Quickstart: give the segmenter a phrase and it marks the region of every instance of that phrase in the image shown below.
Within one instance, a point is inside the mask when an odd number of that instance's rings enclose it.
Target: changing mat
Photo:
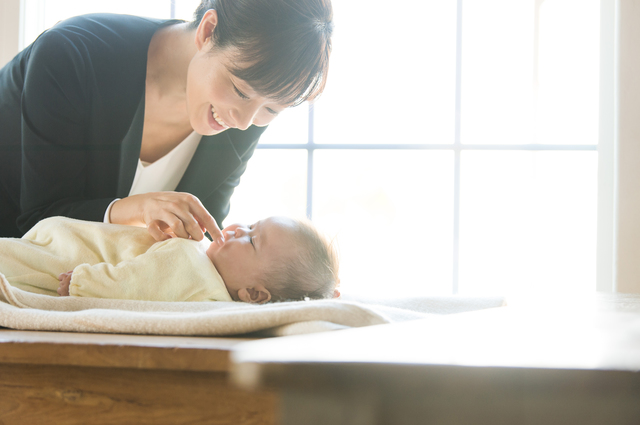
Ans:
[[[55,297],[27,292],[11,286],[0,272],[0,326],[20,330],[34,330],[169,335],[223,336],[247,334],[251,333],[266,336],[281,336],[357,327],[424,318],[431,314],[447,314],[503,306],[506,300],[501,297],[417,297],[382,300],[343,296],[342,299],[284,302],[258,305],[236,302],[158,302],[69,297]]]

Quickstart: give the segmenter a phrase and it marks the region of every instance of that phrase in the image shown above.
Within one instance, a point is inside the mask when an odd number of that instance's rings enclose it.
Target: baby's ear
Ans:
[[[334,288],[334,291],[333,298],[338,298],[342,295],[341,294],[338,288],[337,288],[340,284],[340,278],[338,278],[337,281],[336,288]]]
[[[238,291],[238,296],[241,301],[249,303],[254,303],[261,304],[270,301],[271,295],[269,291],[261,284],[258,284],[253,287],[243,288]]]

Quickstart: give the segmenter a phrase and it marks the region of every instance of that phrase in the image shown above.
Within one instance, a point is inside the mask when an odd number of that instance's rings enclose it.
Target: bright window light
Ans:
[[[341,150],[337,151],[319,151],[315,153],[314,220],[319,227],[336,239],[341,257],[341,282],[344,292],[356,292],[376,296],[407,296],[450,293],[452,274],[453,190],[453,154],[449,151],[374,151]]]
[[[577,293],[595,291],[595,253],[597,153],[593,151],[586,152],[546,151],[505,151],[499,152],[469,151],[462,154],[461,167],[460,292],[466,294],[482,294],[491,293],[505,295],[518,294],[533,290],[545,293]]]
[[[456,40],[456,1],[424,1],[400,0],[392,5],[386,0],[333,0],[335,27],[331,63],[327,88],[317,103],[316,114],[319,125],[315,129],[315,142],[331,144],[363,144],[367,143],[402,144],[452,144],[454,139]]]

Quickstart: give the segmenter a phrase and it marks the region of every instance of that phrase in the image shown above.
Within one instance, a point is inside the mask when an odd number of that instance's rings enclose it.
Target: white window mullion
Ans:
[[[462,67],[462,22],[463,0],[458,0],[457,5],[456,34],[456,72],[455,95],[455,101],[454,162],[454,193],[453,200],[454,204],[453,233],[452,292],[452,294],[458,294],[459,258],[459,242],[460,198],[460,171],[461,141],[460,137],[461,129],[461,93],[462,77],[461,73]]]
[[[314,171],[313,165],[314,155],[314,108],[312,103],[309,103],[308,110],[309,108],[308,119],[308,131],[307,146],[306,148],[308,153],[307,168],[307,188],[306,211],[306,215],[309,220],[311,220],[313,216],[313,191]]]
[[[616,99],[616,84],[615,80],[617,59],[616,54],[616,0],[601,0],[600,17],[600,93],[599,110],[600,108],[598,155],[598,198],[596,290],[606,292],[614,292],[615,274],[615,159]]]

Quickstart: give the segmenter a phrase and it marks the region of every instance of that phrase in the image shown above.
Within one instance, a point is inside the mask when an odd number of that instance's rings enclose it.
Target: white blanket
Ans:
[[[379,300],[345,296],[337,300],[318,300],[302,302],[287,302],[258,305],[236,302],[156,302],[73,297],[55,297],[26,292],[11,286],[0,272],[0,326],[13,329],[163,335],[189,335],[212,336],[235,335],[253,333],[266,336],[282,336],[380,324],[424,318],[431,314],[446,314],[504,306],[506,301],[501,297],[420,297]]]

